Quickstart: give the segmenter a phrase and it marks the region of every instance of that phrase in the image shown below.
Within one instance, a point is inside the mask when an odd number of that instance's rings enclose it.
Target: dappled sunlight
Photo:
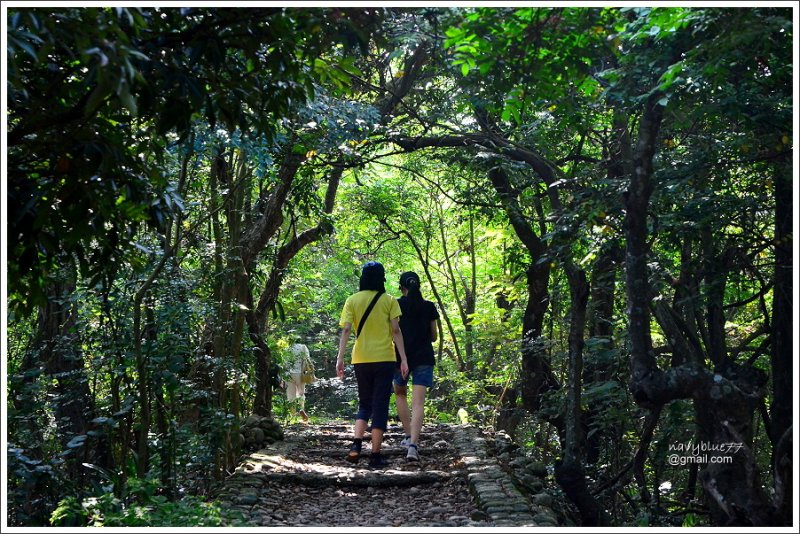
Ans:
[[[464,425],[426,425],[425,439],[436,445],[421,449],[421,462],[405,462],[405,448],[396,446],[385,447],[383,452],[391,463],[387,468],[369,468],[367,452],[357,466],[345,463],[342,444],[347,442],[348,425],[327,424],[318,426],[298,425],[286,429],[286,439],[248,456],[236,474],[228,479],[220,496],[239,509],[244,509],[255,524],[266,526],[282,525],[290,521],[304,525],[370,525],[375,518],[390,526],[480,526],[490,524],[513,526],[556,524],[555,514],[542,508],[532,508],[488,451],[477,430]],[[395,427],[387,432],[389,442],[398,442],[403,435]],[[304,512],[302,518],[293,516],[301,505]],[[475,509],[478,503],[484,510]]]

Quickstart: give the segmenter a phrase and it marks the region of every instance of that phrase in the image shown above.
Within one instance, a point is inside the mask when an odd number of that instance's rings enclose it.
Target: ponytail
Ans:
[[[410,271],[402,274],[400,278],[400,285],[408,291],[407,296],[409,303],[411,312],[416,313],[420,312],[423,304],[423,297],[420,288],[420,281],[419,276],[415,273]]]

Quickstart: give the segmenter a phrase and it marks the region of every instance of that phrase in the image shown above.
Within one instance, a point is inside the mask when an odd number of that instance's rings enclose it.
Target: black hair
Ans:
[[[379,262],[371,261],[362,266],[362,273],[359,282],[359,291],[369,290],[373,290],[381,293],[385,293],[385,271],[383,266]]]
[[[423,297],[421,293],[419,276],[414,271],[409,271],[403,273],[400,277],[400,286],[408,290],[407,296],[411,311],[415,313],[419,312],[423,304]]]

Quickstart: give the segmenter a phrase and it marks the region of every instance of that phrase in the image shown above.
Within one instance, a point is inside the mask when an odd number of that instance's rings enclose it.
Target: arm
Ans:
[[[400,369],[401,373],[404,378],[408,375],[408,364],[404,346],[403,336],[399,324],[398,318],[391,319],[391,327],[393,340],[401,359]]]
[[[433,342],[437,341],[438,337],[439,327],[440,329],[440,323],[438,319],[436,319],[431,321],[431,342]]]
[[[344,354],[352,329],[352,323],[346,322],[343,327],[340,335],[338,352],[336,364],[337,374],[342,380],[344,377]]]

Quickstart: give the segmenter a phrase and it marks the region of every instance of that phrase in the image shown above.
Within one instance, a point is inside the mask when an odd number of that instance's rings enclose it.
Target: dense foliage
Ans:
[[[219,526],[239,521],[211,504],[199,504],[235,466],[245,448],[241,427],[249,414],[289,418],[277,381],[286,348],[296,340],[308,344],[320,375],[334,376],[339,313],[366,260],[382,261],[393,295],[401,272],[415,269],[442,316],[435,385],[428,400],[430,420],[481,424],[506,431],[528,453],[552,465],[566,523],[589,525],[790,525],[792,510],[792,235],[792,12],[786,8],[525,8],[9,8],[7,21],[8,229],[7,481],[9,525]],[[352,402],[320,388],[313,418],[351,417]],[[690,444],[730,445],[721,464],[693,462]]]

